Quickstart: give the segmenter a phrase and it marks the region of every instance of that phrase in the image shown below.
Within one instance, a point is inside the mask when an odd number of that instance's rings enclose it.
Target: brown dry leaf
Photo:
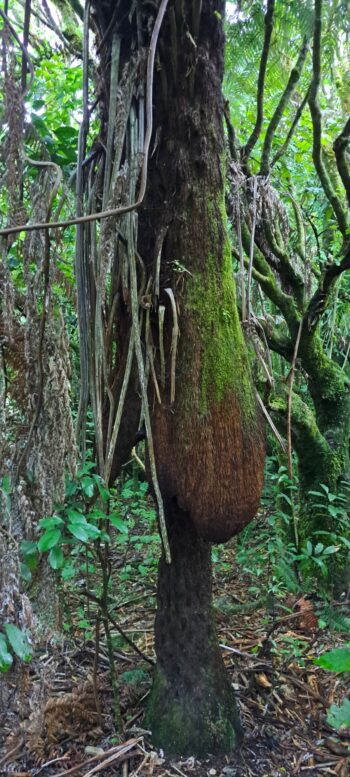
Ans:
[[[295,609],[300,612],[300,617],[297,624],[298,629],[304,631],[312,631],[318,628],[318,623],[317,618],[314,611],[314,606],[312,602],[302,597],[296,602]]]
[[[31,777],[30,773],[26,771],[27,772],[11,772],[11,777]]]
[[[316,676],[314,675],[309,675],[307,678],[307,683],[313,691],[315,693],[319,695],[320,695],[320,693],[316,678]]]
[[[271,688],[272,686],[265,673],[260,673],[255,676],[255,679],[258,685],[265,688]]]
[[[348,758],[343,758],[345,759],[341,759],[335,768],[334,771],[338,776],[339,777],[348,777],[349,775],[349,767]]]
[[[347,747],[340,742],[330,738],[326,738],[324,742],[325,745],[333,754],[341,756],[348,756],[349,751]]]

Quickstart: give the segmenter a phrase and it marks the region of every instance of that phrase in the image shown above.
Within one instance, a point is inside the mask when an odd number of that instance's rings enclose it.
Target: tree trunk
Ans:
[[[169,567],[163,558],[160,565],[156,627],[156,648],[158,661],[148,713],[148,726],[152,729],[154,742],[171,754],[200,754],[231,751],[240,730],[232,692],[219,651],[211,609],[210,541],[226,541],[252,519],[259,505],[264,465],[264,435],[259,417],[245,344],[237,312],[231,251],[225,213],[225,182],[226,164],[221,87],[224,61],[224,0],[184,0],[168,5],[160,32],[152,83],[153,135],[147,170],[147,190],[141,205],[121,230],[128,246],[127,278],[133,266],[133,242],[137,232],[138,260],[138,294],[143,352],[149,363],[148,401],[152,431],[147,431],[151,467],[154,459],[168,527],[172,560]],[[119,7],[120,74],[126,74],[140,45],[140,73],[142,77],[145,46],[149,46],[150,30],[155,29],[154,10],[162,8],[160,3],[139,2],[139,14],[129,12],[129,4],[122,0]],[[144,118],[142,89],[135,83],[123,151],[121,181],[134,164],[136,125],[142,137]],[[114,3],[93,3],[102,41],[113,19]],[[107,95],[109,62],[113,60],[108,41],[102,49],[101,70]],[[131,303],[131,326],[135,327],[135,288],[122,296],[127,311]],[[104,99],[102,134],[113,119]],[[129,416],[132,407],[126,397],[125,412]],[[134,191],[128,191],[129,202],[135,202]]]
[[[211,566],[209,542],[223,542],[235,534],[253,517],[258,507],[263,476],[264,442],[244,341],[237,312],[230,243],[228,238],[225,208],[225,153],[221,86],[224,48],[223,22],[224,4],[221,0],[204,0],[201,4],[188,0],[169,9],[159,47],[160,63],[155,84],[154,114],[157,149],[150,159],[147,197],[139,217],[139,254],[154,259],[148,270],[156,276],[156,259],[160,250],[159,303],[165,307],[164,332],[164,378],[162,382],[161,346],[158,321],[158,298],[150,315],[155,356],[161,403],[150,393],[156,463],[168,527],[172,564],[160,562],[156,624],[156,651],[158,660],[147,716],[147,725],[152,731],[153,742],[171,754],[203,755],[209,752],[228,753],[239,739],[240,728],[230,685],[218,647],[211,606]],[[169,298],[169,288],[175,301],[180,335],[174,352],[174,314]]]
[[[230,243],[228,238],[225,205],[226,159],[223,126],[223,103],[221,89],[224,59],[223,1],[205,0],[200,4],[187,0],[172,11],[170,6],[160,44],[160,66],[155,83],[154,118],[158,148],[150,160],[146,202],[140,212],[139,235],[140,254],[153,260],[148,269],[156,276],[156,258],[160,250],[159,295],[151,312],[152,342],[156,346],[155,359],[161,402],[151,396],[155,452],[160,486],[164,499],[169,502],[175,497],[181,509],[188,513],[200,536],[212,542],[224,542],[241,530],[252,518],[258,509],[263,478],[264,440],[243,336],[238,318]],[[158,301],[164,308],[164,379],[162,387],[161,348],[158,315]],[[179,332],[176,350],[173,343],[174,317],[169,298],[169,288],[176,304]],[[187,28],[192,35],[183,34]]]
[[[155,623],[155,644],[157,656],[157,665],[145,725],[151,729],[154,745],[163,747],[170,755],[204,755],[208,753],[229,752],[240,738],[241,730],[232,688],[225,670],[218,643],[211,601],[212,595],[211,550],[210,544],[199,538],[188,517],[175,503],[167,505],[167,524],[173,564],[168,565],[162,557],[159,567],[158,594],[158,606]]]

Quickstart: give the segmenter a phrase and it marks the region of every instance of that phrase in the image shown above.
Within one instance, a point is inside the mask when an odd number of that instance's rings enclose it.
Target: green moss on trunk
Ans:
[[[186,311],[194,330],[198,333],[201,355],[201,364],[199,394],[199,413],[205,416],[213,403],[218,404],[231,391],[240,404],[243,421],[251,422],[256,414],[256,406],[244,339],[237,312],[235,284],[233,272],[231,249],[226,229],[226,217],[221,192],[218,192],[217,202],[213,200],[212,194],[208,192],[208,198],[203,198],[203,205],[206,212],[202,213],[202,219],[214,248],[220,249],[221,256],[214,253],[208,253],[204,261],[193,261],[195,268],[187,280],[184,303]],[[189,383],[188,389],[191,394],[189,405],[192,414],[193,388]],[[191,352],[188,358],[193,358],[193,343],[189,343]]]
[[[170,697],[171,691],[164,674],[161,670],[156,669],[145,722],[146,727],[152,731],[152,740],[154,745],[165,750],[168,756],[182,756],[195,755],[199,757],[209,754],[230,754],[237,745],[241,736],[237,734],[238,716],[232,699],[220,700],[212,697],[212,678],[207,677],[208,692],[200,708],[194,703],[193,696],[189,694],[180,700]]]

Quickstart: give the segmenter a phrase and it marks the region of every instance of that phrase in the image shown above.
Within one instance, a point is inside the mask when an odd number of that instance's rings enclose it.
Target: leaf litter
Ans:
[[[217,566],[214,581],[214,600],[220,644],[236,696],[245,733],[244,741],[239,751],[227,757],[168,759],[152,747],[149,734],[143,727],[143,715],[151,680],[151,663],[155,658],[153,636],[155,577],[142,583],[130,580],[125,583],[125,604],[118,607],[118,623],[131,641],[114,650],[120,685],[122,715],[125,725],[122,741],[118,740],[113,729],[112,706],[106,644],[100,639],[97,658],[93,641],[76,625],[71,639],[58,643],[53,639],[37,652],[29,670],[28,689],[30,713],[21,723],[18,715],[0,712],[0,775],[16,777],[91,777],[95,775],[129,777],[276,777],[291,775],[346,777],[349,773],[350,730],[336,731],[328,725],[326,716],[330,705],[341,701],[349,695],[349,681],[343,675],[331,673],[314,664],[314,659],[337,644],[343,644],[349,635],[326,631],[318,626],[313,601],[305,597],[280,599],[272,613],[264,600],[254,603],[249,587],[251,580],[234,562],[235,541],[225,548],[224,572]],[[132,648],[133,642],[138,646],[138,654]]]

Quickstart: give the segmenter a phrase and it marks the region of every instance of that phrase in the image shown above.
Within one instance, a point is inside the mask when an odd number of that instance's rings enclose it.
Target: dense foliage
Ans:
[[[216,278],[215,260],[203,269],[204,287],[194,261],[166,253],[168,225],[160,225],[152,262],[138,251],[138,228],[149,252],[152,216],[142,213],[139,225],[127,212],[120,221],[118,249],[113,243],[111,218],[86,229],[69,223],[64,229],[10,232],[18,225],[61,221],[135,202],[142,165],[133,116],[116,110],[142,98],[136,68],[145,68],[145,49],[153,45],[148,28],[141,46],[140,17],[122,16],[120,41],[114,36],[106,55],[99,7],[93,11],[91,28],[97,36],[97,47],[89,38],[89,18],[79,2],[47,2],[14,2],[1,11],[2,59],[0,206],[2,221],[0,277],[0,556],[0,672],[6,673],[32,660],[33,623],[27,600],[40,612],[46,597],[59,604],[60,620],[49,624],[70,634],[75,627],[98,645],[102,623],[108,650],[115,729],[122,728],[111,624],[119,630],[114,611],[125,597],[124,585],[136,580],[153,580],[162,547],[170,553],[162,503],[170,476],[167,470],[158,484],[157,449],[168,446],[169,471],[177,467],[176,487],[187,495],[193,485],[192,511],[205,539],[222,541],[246,524],[259,489],[263,445],[256,429],[250,369],[268,430],[264,493],[257,523],[246,526],[236,541],[236,563],[252,576],[250,595],[265,600],[269,611],[292,594],[316,595],[320,627],[349,631],[349,620],[340,606],[349,583],[350,415],[350,272],[349,215],[350,196],[349,115],[350,58],[348,0],[327,3],[298,0],[291,2],[244,0],[230,5],[226,20],[226,60],[224,86],[226,208],[231,248],[220,266],[230,286],[234,272],[241,328],[228,290],[222,310],[214,310],[220,292],[210,289],[210,272]],[[205,372],[213,390],[201,384],[200,419],[164,434],[157,402],[165,387],[163,328],[166,304],[160,317],[152,272],[164,251],[162,281],[173,316],[164,339],[170,354],[167,389],[175,402],[175,364],[197,388],[196,358],[181,357],[181,336],[220,333],[208,348]],[[215,532],[205,514],[222,510],[207,468],[216,464],[204,456],[210,423],[218,435],[222,471],[227,440],[216,431],[227,424],[227,438],[238,411],[228,401],[220,381],[243,399],[247,450],[234,521]],[[221,374],[226,331],[240,353],[238,378]],[[212,214],[218,223],[209,239],[219,247],[227,224],[223,209],[208,201],[202,230]],[[349,672],[348,647],[319,658],[319,665],[332,671]],[[150,182],[155,187],[165,129],[157,126],[150,152]],[[188,311],[192,302],[185,283],[199,277],[196,304],[185,319],[167,283],[172,284]],[[349,725],[348,700],[340,708],[333,704],[327,720],[336,730]],[[155,110],[168,98],[162,43],[156,73],[160,83]],[[193,400],[176,388],[181,414],[193,413]],[[225,548],[212,548],[213,567],[225,570]],[[136,65],[127,59],[125,40],[131,35]],[[212,420],[210,403],[215,393],[221,412]],[[123,137],[118,164],[113,156],[119,135]],[[188,28],[185,45],[197,47]],[[129,421],[121,420],[125,397]],[[128,253],[135,240],[134,268]],[[160,542],[155,507],[160,519]]]

